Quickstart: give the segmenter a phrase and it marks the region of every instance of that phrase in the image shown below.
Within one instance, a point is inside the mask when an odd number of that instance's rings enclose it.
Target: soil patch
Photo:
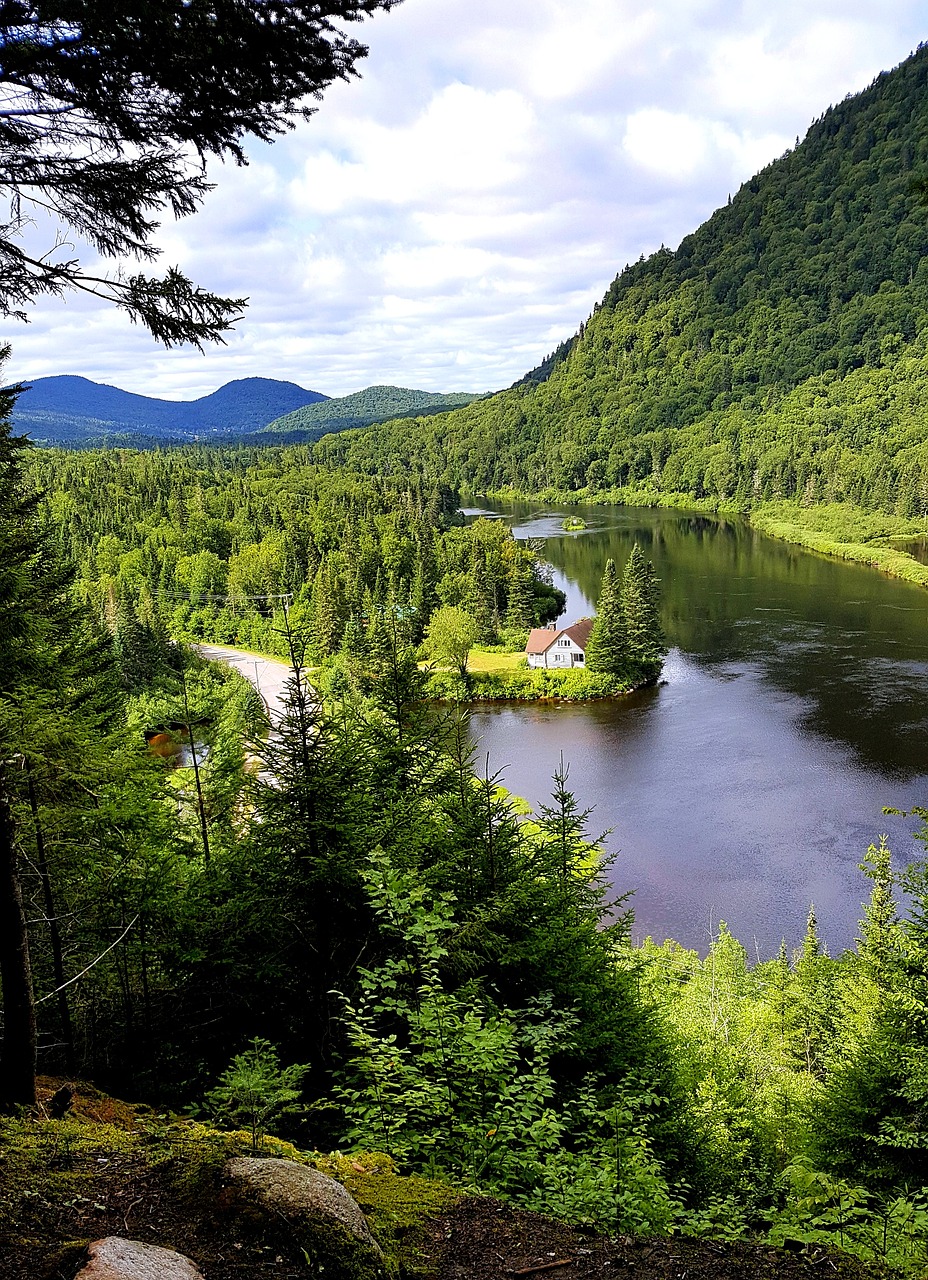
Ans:
[[[604,1238],[488,1199],[468,1199],[429,1224],[426,1248],[433,1280],[627,1280],[857,1280],[875,1280],[885,1273],[873,1264],[815,1250],[801,1255],[762,1246],[681,1239]]]

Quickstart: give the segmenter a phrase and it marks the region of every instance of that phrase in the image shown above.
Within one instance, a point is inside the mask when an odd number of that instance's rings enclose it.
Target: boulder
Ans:
[[[88,1260],[74,1280],[203,1280],[201,1272],[190,1259],[172,1250],[110,1235],[88,1245]]]
[[[240,1157],[228,1160],[224,1168],[224,1188],[221,1199],[224,1207],[250,1223],[265,1226],[272,1231],[284,1223],[288,1232],[315,1262],[324,1265],[331,1280],[363,1280],[383,1274],[383,1254],[370,1232],[366,1218],[357,1203],[343,1185],[314,1168],[285,1159]]]

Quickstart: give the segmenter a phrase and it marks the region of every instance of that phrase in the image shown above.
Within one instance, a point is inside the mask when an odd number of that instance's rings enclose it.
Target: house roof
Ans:
[[[526,648],[526,654],[542,654],[553,643],[557,636],[557,631],[550,628],[531,628]]]
[[[559,634],[568,636],[585,652],[589,642],[589,638],[594,624],[594,618],[583,618]]]
[[[579,648],[585,652],[594,621],[592,618],[585,618],[562,630],[556,630],[549,628],[533,628],[530,632],[525,652],[530,655],[544,653],[559,637],[569,637]]]

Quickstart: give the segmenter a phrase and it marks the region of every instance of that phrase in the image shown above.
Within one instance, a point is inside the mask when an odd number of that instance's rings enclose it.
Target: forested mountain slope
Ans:
[[[173,401],[135,394],[79,376],[57,376],[35,379],[20,396],[14,409],[14,429],[41,443],[79,443],[105,440],[112,436],[140,435],[151,438],[191,440],[203,434],[256,432],[277,417],[299,407],[328,399],[324,395],[285,381],[256,377],[234,380],[207,395],[191,401]]]
[[[928,210],[922,196],[928,166],[928,49],[920,48],[910,59],[814,121],[801,145],[760,172],[675,251],[665,249],[623,270],[572,343],[565,343],[529,382],[431,421],[401,422],[321,443],[321,455],[367,469],[425,472],[480,491],[514,488],[527,491],[676,493],[745,505],[781,496],[810,502],[845,500],[914,516],[928,504],[922,477],[928,463],[924,332],[928,310]]]
[[[467,393],[436,393],[390,386],[376,385],[349,395],[299,407],[270,423],[265,429],[269,433],[299,433],[316,437],[328,432],[360,427],[410,414],[426,415],[472,403],[478,396]]]

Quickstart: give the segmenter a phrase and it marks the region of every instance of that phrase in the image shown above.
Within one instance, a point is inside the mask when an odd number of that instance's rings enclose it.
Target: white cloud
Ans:
[[[227,344],[204,354],[163,350],[111,308],[78,298],[38,305],[29,326],[3,326],[13,345],[10,378],[73,372],[142,392],[180,397],[207,392],[230,378],[257,375],[287,378],[333,395],[383,381],[440,390],[482,390],[509,384],[574,330],[623,265],[694,230],[745,179],[784,150],[822,110],[906,56],[924,33],[923,0],[762,0],[505,0],[405,0],[393,13],[377,15],[362,33],[372,52],[359,81],[332,86],[314,119],[271,146],[256,143],[248,169],[218,166],[210,175],[217,185],[198,215],[162,229],[163,265],[177,263],[206,288],[250,298],[249,311]]]
[[[740,182],[786,149],[789,144],[788,137],[769,133],[759,136],[739,133],[724,123],[655,108],[645,108],[629,116],[623,141],[624,150],[636,164],[651,172],[681,184],[691,182],[702,170],[729,168],[732,176]]]
[[[531,107],[522,96],[508,89],[490,93],[454,82],[438,91],[422,113],[408,126],[386,126],[371,118],[344,130],[340,154],[326,148],[307,156],[301,177],[290,184],[289,199],[297,217],[303,211],[331,214],[366,203],[415,204],[423,200],[434,200],[438,192],[479,194],[512,184],[524,176],[524,159],[533,119]]]

